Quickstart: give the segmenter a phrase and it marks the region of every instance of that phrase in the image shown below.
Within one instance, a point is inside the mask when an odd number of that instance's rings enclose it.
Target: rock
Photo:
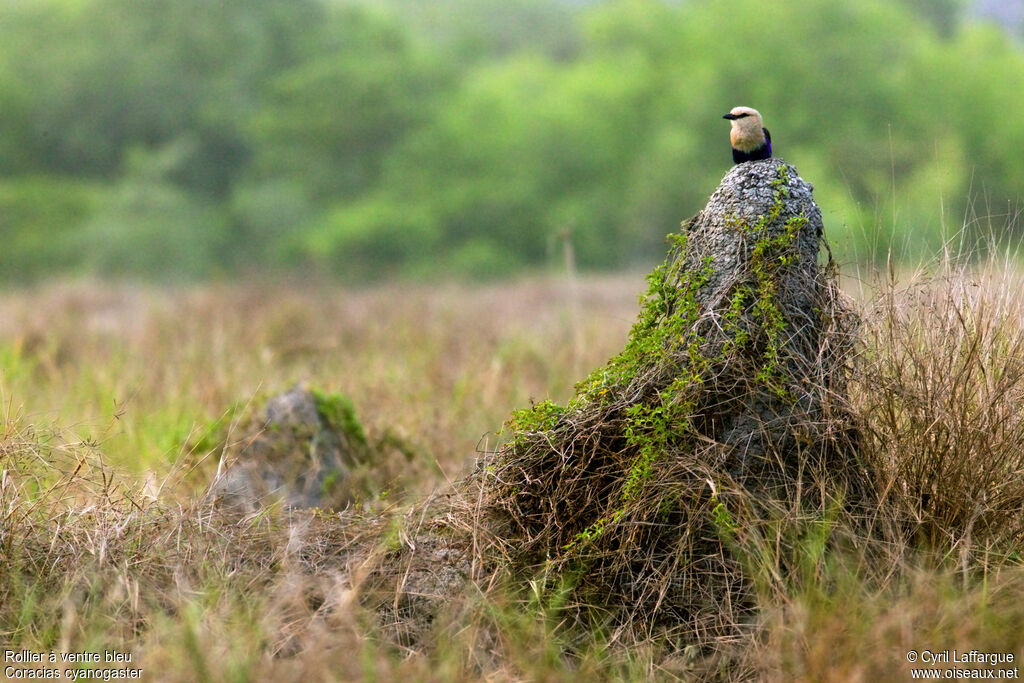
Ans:
[[[703,403],[733,406],[731,413],[719,411],[719,420],[704,433],[729,448],[728,469],[733,476],[745,476],[754,460],[796,454],[795,439],[817,444],[827,437],[819,428],[835,429],[825,413],[842,402],[857,320],[838,292],[834,273],[824,273],[817,263],[823,229],[821,211],[813,199],[812,186],[799,177],[795,168],[778,158],[736,165],[727,173],[703,210],[686,225],[687,240],[681,256],[684,274],[703,270],[708,274],[693,298],[700,310],[699,333],[710,347],[706,354],[728,351],[733,354],[709,378]]]
[[[674,246],[665,262],[651,273],[638,319],[623,350],[576,386],[576,395],[564,406],[545,401],[514,413],[507,425],[511,438],[497,453],[480,461],[482,516],[499,552],[520,572],[538,566],[576,577],[580,602],[599,600],[624,622],[686,624],[697,632],[726,634],[750,618],[751,579],[742,561],[733,555],[741,532],[754,540],[779,513],[796,505],[861,505],[870,486],[855,451],[855,428],[845,398],[858,320],[838,290],[835,266],[817,263],[824,226],[810,186],[784,161],[772,159],[738,164],[727,173],[703,210],[669,238]]]
[[[722,299],[737,282],[749,274],[757,245],[767,240],[786,238],[786,225],[795,220],[801,221],[793,246],[796,258],[784,272],[788,277],[779,287],[788,290],[818,276],[817,260],[823,228],[821,211],[813,199],[811,186],[800,177],[794,167],[777,158],[735,165],[725,176],[703,210],[685,224],[688,239],[684,255],[684,270],[700,269],[705,258],[713,259],[710,274],[697,296],[698,304],[708,308],[720,307]]]
[[[252,418],[244,428],[244,436],[225,447],[218,474],[208,492],[208,499],[218,506],[238,512],[252,513],[277,501],[290,508],[314,507],[341,508],[350,502],[353,492],[347,483],[352,471],[368,460],[369,450],[365,436],[348,399],[340,395],[329,395],[297,387],[267,400],[262,416]]]

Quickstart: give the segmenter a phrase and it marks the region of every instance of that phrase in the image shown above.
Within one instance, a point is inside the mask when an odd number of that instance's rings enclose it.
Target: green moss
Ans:
[[[328,393],[315,389],[311,389],[318,414],[332,429],[339,431],[353,438],[362,447],[368,447],[368,441],[363,426],[357,416],[353,402],[346,395],[339,393]]]

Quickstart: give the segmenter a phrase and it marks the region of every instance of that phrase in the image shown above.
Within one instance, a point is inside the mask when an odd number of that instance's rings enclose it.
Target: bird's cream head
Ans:
[[[733,148],[745,152],[750,152],[764,145],[765,141],[762,118],[758,111],[749,107],[739,106],[733,108],[730,112],[722,117],[731,120],[730,140]]]

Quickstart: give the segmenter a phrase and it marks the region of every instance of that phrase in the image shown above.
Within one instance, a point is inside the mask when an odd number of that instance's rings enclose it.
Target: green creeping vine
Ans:
[[[713,507],[711,512],[713,524],[720,538],[726,541],[732,541],[739,527],[726,507],[714,494],[712,498]]]
[[[640,370],[655,366],[663,361],[672,362],[681,344],[687,343],[687,357],[702,369],[704,361],[700,350],[704,339],[693,331],[701,313],[696,294],[712,274],[712,258],[707,256],[696,270],[683,271],[683,258],[670,258],[668,263],[658,266],[648,277],[649,289],[640,299],[641,313],[630,333],[629,339],[623,351],[576,386],[577,394],[570,407],[580,407],[590,402],[609,403],[613,396],[613,389],[627,386]],[[684,253],[688,235],[679,233],[669,235],[676,255]]]
[[[757,240],[750,261],[756,283],[738,285],[730,300],[730,305],[725,315],[727,339],[723,349],[723,356],[745,348],[750,342],[750,333],[740,324],[749,302],[753,301],[752,313],[758,327],[766,337],[761,355],[763,363],[754,376],[755,380],[762,383],[783,400],[794,400],[783,383],[779,365],[782,335],[785,329],[785,320],[778,302],[778,271],[796,261],[796,254],[793,247],[801,231],[809,222],[805,215],[794,216],[787,220],[782,232],[770,238],[765,237],[766,229],[779,219],[785,207],[785,199],[789,196],[787,167],[781,165],[778,177],[770,183],[774,189],[772,206],[767,214],[761,216],[753,226],[732,218],[730,222],[734,228]]]
[[[515,410],[506,422],[504,429],[513,432],[513,448],[517,451],[527,447],[530,435],[549,431],[555,428],[558,424],[560,417],[566,412],[565,408],[549,400],[545,400],[526,408]]]

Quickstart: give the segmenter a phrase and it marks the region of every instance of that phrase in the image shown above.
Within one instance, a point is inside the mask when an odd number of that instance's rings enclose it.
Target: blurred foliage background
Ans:
[[[312,273],[352,281],[385,277],[496,276],[558,262],[567,239],[584,269],[645,267],[663,258],[664,236],[700,208],[731,164],[723,113],[739,103],[759,108],[773,134],[775,150],[814,184],[834,249],[843,260],[915,259],[933,254],[947,241],[969,244],[984,237],[1020,238],[1018,214],[1024,179],[1024,57],[1020,41],[1020,3],[961,0],[598,1],[510,0],[0,0],[0,280],[13,285],[59,274],[164,279],[216,278],[251,273]]]

